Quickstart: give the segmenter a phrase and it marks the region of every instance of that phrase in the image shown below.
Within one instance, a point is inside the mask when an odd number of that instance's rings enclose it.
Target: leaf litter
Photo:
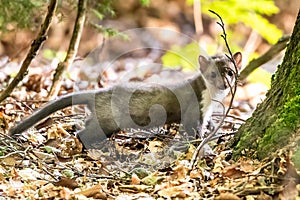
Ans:
[[[187,140],[185,133],[181,126],[177,124],[171,124],[149,130],[143,130],[127,129],[113,135],[111,139],[102,143],[102,148],[86,151],[80,142],[74,135],[76,131],[83,129],[86,116],[85,107],[67,108],[57,112],[34,128],[27,131],[20,137],[16,139],[7,136],[8,129],[14,125],[15,121],[19,121],[25,116],[29,115],[44,102],[49,83],[48,77],[44,77],[40,74],[28,75],[28,80],[18,87],[11,97],[4,101],[0,106],[0,196],[9,199],[221,199],[292,199],[299,198],[300,188],[300,179],[299,175],[290,159],[291,154],[287,151],[278,151],[276,158],[261,161],[245,158],[235,161],[231,159],[231,150],[226,147],[227,143],[242,122],[239,118],[247,119],[253,110],[252,96],[245,100],[245,95],[237,95],[231,115],[226,120],[221,130],[222,137],[218,137],[209,143],[208,147],[201,153],[202,158],[198,160],[194,170],[189,170],[189,162],[199,142],[195,140],[191,141]],[[119,67],[104,73],[104,78],[100,81],[102,86],[110,84],[110,78],[114,82],[117,76],[125,70]],[[134,81],[145,81],[153,75],[159,76],[159,72],[148,69],[141,75],[129,78]],[[70,81],[64,81],[61,92],[62,94],[70,92],[74,89]],[[85,88],[91,88],[93,84],[85,84]],[[7,77],[2,80],[8,81]],[[242,87],[238,89],[243,91]]]

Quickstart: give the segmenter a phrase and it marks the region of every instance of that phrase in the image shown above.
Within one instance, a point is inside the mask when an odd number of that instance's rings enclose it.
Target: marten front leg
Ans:
[[[100,146],[102,142],[108,138],[108,137],[104,132],[100,126],[96,117],[92,116],[91,118],[86,121],[85,129],[82,130],[77,133],[77,136],[83,145],[85,149],[100,149],[101,146]]]

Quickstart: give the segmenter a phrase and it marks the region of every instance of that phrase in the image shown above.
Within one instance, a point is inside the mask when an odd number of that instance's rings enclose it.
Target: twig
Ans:
[[[59,91],[61,85],[61,81],[63,73],[68,70],[68,69],[73,62],[77,53],[80,40],[83,28],[85,21],[85,16],[86,16],[85,12],[86,8],[87,0],[78,0],[78,6],[77,15],[73,30],[72,38],[71,38],[69,46],[66,57],[65,57],[64,61],[59,63],[54,74],[51,88],[48,95],[48,98],[51,99],[56,97]]]
[[[11,156],[15,154],[25,154],[32,148],[30,146],[28,147],[23,151],[17,151],[11,152],[3,156],[0,156],[0,159],[3,159]]]
[[[210,138],[210,142],[211,141],[218,139],[222,137],[234,135],[236,135],[234,134],[238,131],[234,131],[232,132],[226,133],[222,133],[214,136]]]
[[[11,94],[13,90],[18,84],[26,76],[28,72],[28,68],[32,60],[34,59],[38,52],[43,42],[46,40],[48,31],[54,14],[57,6],[57,0],[51,0],[48,7],[48,11],[44,21],[41,27],[41,29],[37,37],[33,42],[29,51],[24,61],[23,62],[21,67],[19,71],[13,80],[4,91],[1,92],[0,97],[0,102],[1,102],[5,99]]]
[[[226,117],[229,117],[239,121],[238,120],[243,122],[246,122],[246,120],[245,119],[239,118],[240,117],[234,116],[234,115],[228,115]],[[212,116],[221,116],[220,114],[212,114]],[[223,115],[222,115],[223,116]]]
[[[283,37],[279,39],[277,43],[271,47],[268,51],[258,58],[253,60],[241,71],[240,76],[240,80],[244,80],[249,74],[262,65],[266,63],[272,59],[280,52],[284,49],[285,49],[290,39],[290,36],[283,36]]]
[[[231,98],[231,102],[230,100],[229,106],[226,112],[216,128],[204,139],[202,141],[195,151],[190,162],[190,167],[189,165],[190,170],[192,170],[196,162],[198,156],[201,150],[204,146],[206,144],[209,142],[220,128],[222,125],[231,108],[235,94],[237,86],[238,75],[238,71],[236,63],[233,57],[233,55],[230,49],[229,45],[227,41],[227,35],[225,29],[225,25],[221,17],[215,12],[211,10],[208,10],[217,16],[219,19],[221,21],[216,23],[222,28],[223,32],[224,33],[220,36],[224,39],[225,43],[226,46],[230,56],[229,56],[225,54],[228,58],[233,63],[235,70],[234,72],[233,72],[235,76],[235,80],[234,87],[232,88],[228,81],[229,80],[226,80],[230,86]],[[219,102],[223,107],[223,111],[225,111],[225,109],[224,105],[220,102]]]

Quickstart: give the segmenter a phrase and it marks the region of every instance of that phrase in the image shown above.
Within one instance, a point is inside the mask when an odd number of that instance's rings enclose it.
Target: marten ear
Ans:
[[[234,54],[233,57],[236,63],[236,65],[239,71],[241,69],[242,63],[242,56],[241,52],[238,52]]]
[[[205,72],[207,69],[209,65],[208,63],[210,62],[203,56],[201,54],[198,59],[198,61],[200,65],[200,70],[201,72]]]

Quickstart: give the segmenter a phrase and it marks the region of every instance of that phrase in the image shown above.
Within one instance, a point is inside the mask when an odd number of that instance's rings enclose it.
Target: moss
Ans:
[[[294,153],[292,157],[292,160],[294,164],[298,171],[299,170],[300,172],[300,146]]]
[[[295,129],[295,128],[300,121],[300,95],[298,95],[293,98],[288,102],[284,105],[282,116],[281,116],[283,120],[282,123],[288,127]]]
[[[283,105],[283,109],[281,109],[281,113],[278,114],[278,118],[275,121],[270,127],[266,129],[264,136],[260,142],[258,146],[258,155],[261,159],[269,154],[269,152],[273,152],[277,149],[284,146],[288,143],[291,132],[294,132],[300,122],[300,94],[292,98],[291,98],[291,99]]]

